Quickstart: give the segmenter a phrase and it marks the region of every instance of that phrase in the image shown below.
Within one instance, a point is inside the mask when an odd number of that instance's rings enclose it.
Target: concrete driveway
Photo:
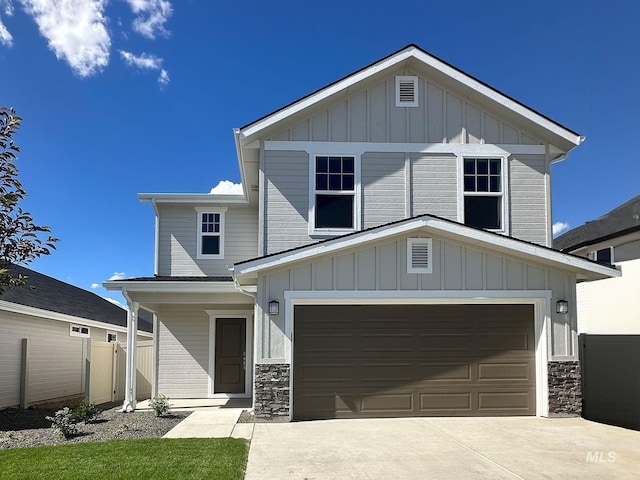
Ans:
[[[578,418],[547,419],[532,417],[511,417],[507,418],[431,418],[336,420],[255,425],[245,480],[294,479],[464,479],[468,478],[511,479],[637,479],[640,471],[640,432],[595,423]]]

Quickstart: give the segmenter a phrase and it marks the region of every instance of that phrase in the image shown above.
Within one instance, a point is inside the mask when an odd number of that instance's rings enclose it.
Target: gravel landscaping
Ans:
[[[188,416],[191,412],[174,412],[162,417],[156,417],[153,411],[138,411],[130,413],[121,413],[121,405],[115,406],[107,405],[95,422],[86,425],[82,423],[77,424],[78,434],[69,439],[64,439],[51,427],[51,423],[44,417],[53,415],[57,409],[34,409],[22,410],[8,409],[0,411],[0,450],[14,448],[50,445],[58,445],[83,442],[97,442],[118,439],[160,438]]]

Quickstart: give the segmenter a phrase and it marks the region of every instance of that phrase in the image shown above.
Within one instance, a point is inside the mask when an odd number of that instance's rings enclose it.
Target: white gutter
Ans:
[[[178,193],[139,193],[138,197],[141,202],[150,202],[158,204],[163,203],[181,204],[179,203],[190,204],[196,203],[205,204],[247,204],[248,202],[244,195],[227,195],[205,194],[200,193],[196,194]],[[244,181],[243,186],[244,189]]]

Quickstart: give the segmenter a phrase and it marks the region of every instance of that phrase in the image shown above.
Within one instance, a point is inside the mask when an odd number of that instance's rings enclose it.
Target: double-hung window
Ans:
[[[310,212],[310,233],[317,233],[338,234],[348,231],[352,231],[358,229],[357,210],[357,156],[328,156],[318,155],[311,158],[313,162],[312,177],[312,208]]]
[[[227,209],[218,209],[214,210],[208,209],[196,209],[198,218],[197,241],[197,259],[207,259],[224,258],[224,211]]]
[[[463,158],[463,195],[464,223],[469,226],[498,231],[505,231],[505,209],[503,163],[501,158]]]

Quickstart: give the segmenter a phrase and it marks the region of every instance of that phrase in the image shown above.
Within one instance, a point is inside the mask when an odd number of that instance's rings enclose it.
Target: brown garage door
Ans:
[[[351,306],[296,306],[294,314],[293,405],[295,419],[423,416],[460,416],[535,415],[535,378],[533,305],[401,305]]]

